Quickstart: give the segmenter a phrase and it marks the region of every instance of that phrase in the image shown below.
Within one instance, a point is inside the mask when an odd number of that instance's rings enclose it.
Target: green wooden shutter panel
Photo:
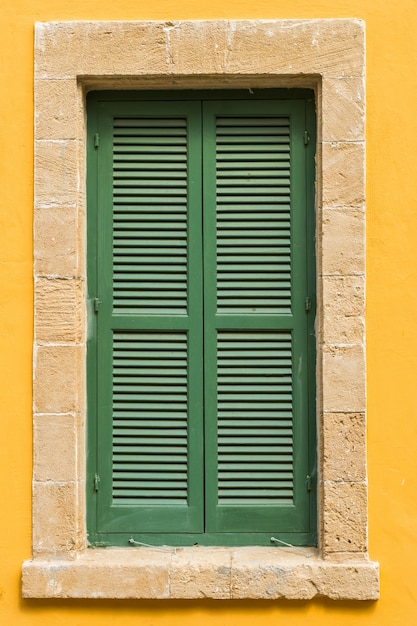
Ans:
[[[96,416],[94,472],[99,474],[100,486],[90,507],[91,535],[124,545],[132,533],[139,540],[178,544],[239,542],[234,533],[241,533],[242,543],[268,543],[272,534],[307,543],[311,533],[310,496],[304,482],[309,471],[307,321],[304,303],[307,293],[307,247],[305,163],[305,100],[181,100],[174,101],[97,98],[96,110],[100,147],[89,159],[97,165],[95,222],[89,217],[91,266],[88,279],[98,303],[96,352],[89,354],[95,399],[88,404]]]
[[[142,107],[139,116],[136,104],[103,103],[98,112],[102,140],[98,154],[98,167],[103,172],[98,191],[98,297],[101,302],[98,315],[97,375],[98,379],[98,472],[100,476],[100,490],[97,497],[98,532],[198,532],[202,530],[201,495],[203,491],[202,472],[194,469],[202,456],[201,371],[198,366],[202,349],[200,255],[189,247],[189,239],[201,236],[201,198],[192,189],[191,180],[198,180],[201,137],[199,107],[194,103],[178,103],[168,109],[160,103],[149,103]]]
[[[302,437],[303,401],[297,393],[297,386],[306,387],[307,375],[300,338],[306,335],[305,293],[306,233],[300,224],[305,223],[305,200],[299,192],[293,170],[303,167],[305,157],[302,139],[303,108],[293,103],[291,118],[284,103],[211,102],[205,104],[204,132],[215,140],[204,144],[204,180],[210,191],[204,193],[205,227],[205,312],[206,444],[207,455],[210,460],[206,465],[206,527],[215,532],[273,532],[277,528],[289,531],[301,530],[305,523],[304,513],[309,500],[303,482],[307,473],[308,439]],[[295,448],[300,460],[295,464]],[[265,470],[272,470],[269,481]]]

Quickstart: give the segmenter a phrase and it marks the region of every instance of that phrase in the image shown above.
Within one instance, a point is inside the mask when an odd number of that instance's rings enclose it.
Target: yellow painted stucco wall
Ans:
[[[158,0],[153,3],[141,3],[130,0],[2,0],[0,7],[0,281],[0,404],[1,426],[0,447],[0,625],[8,626],[24,624],[61,625],[107,624],[176,625],[206,625],[287,624],[348,625],[405,626],[417,624],[417,590],[415,570],[417,559],[417,498],[415,494],[417,423],[417,141],[417,0],[257,0],[199,0]],[[31,496],[32,440],[31,419],[33,310],[32,262],[33,168],[33,35],[35,21],[83,20],[336,18],[355,17],[365,21],[367,34],[367,297],[369,545],[371,559],[379,561],[381,569],[381,599],[375,603],[316,601],[309,602],[189,601],[104,601],[22,600],[20,592],[21,563],[31,555]]]

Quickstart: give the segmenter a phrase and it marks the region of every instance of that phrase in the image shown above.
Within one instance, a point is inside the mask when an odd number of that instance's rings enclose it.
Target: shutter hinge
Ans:
[[[304,132],[304,145],[307,146],[309,144],[310,140],[310,135],[308,131],[306,129]]]
[[[307,296],[305,299],[305,309],[307,312],[311,310],[312,305],[311,298]]]
[[[306,485],[307,491],[311,491],[312,489],[312,476],[308,475],[307,474],[306,481]]]
[[[98,313],[101,302],[99,299],[100,298],[96,298],[98,297],[94,298],[94,312],[97,313]]]
[[[96,472],[94,479],[94,488],[95,492],[97,492],[99,491],[100,483],[100,478],[98,474]]]
[[[99,133],[95,133],[94,138],[94,147],[97,148],[99,147],[100,139]]]

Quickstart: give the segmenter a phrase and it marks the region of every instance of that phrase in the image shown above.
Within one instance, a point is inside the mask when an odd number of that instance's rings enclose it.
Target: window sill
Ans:
[[[127,548],[91,549],[82,553],[75,559],[37,557],[23,564],[23,598],[186,599],[208,598],[219,599],[277,599],[281,598],[306,600],[316,597],[327,597],[332,599],[375,600],[379,599],[379,573],[378,564],[369,561],[361,555],[335,555],[330,561],[319,558],[317,550],[304,548],[221,548],[194,547],[190,548]]]

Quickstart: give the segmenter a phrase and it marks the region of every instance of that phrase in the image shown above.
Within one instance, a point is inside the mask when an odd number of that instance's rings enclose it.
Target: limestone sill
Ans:
[[[379,596],[379,568],[377,563],[370,562],[365,555],[339,554],[326,561],[319,557],[317,550],[306,548],[261,548],[257,547],[229,548],[194,547],[188,548],[133,548],[90,549],[80,554],[73,560],[62,557],[37,557],[23,564],[22,595],[27,598],[179,599],[211,598],[216,599],[277,599],[281,598],[307,600],[316,597],[356,600],[377,600]]]

